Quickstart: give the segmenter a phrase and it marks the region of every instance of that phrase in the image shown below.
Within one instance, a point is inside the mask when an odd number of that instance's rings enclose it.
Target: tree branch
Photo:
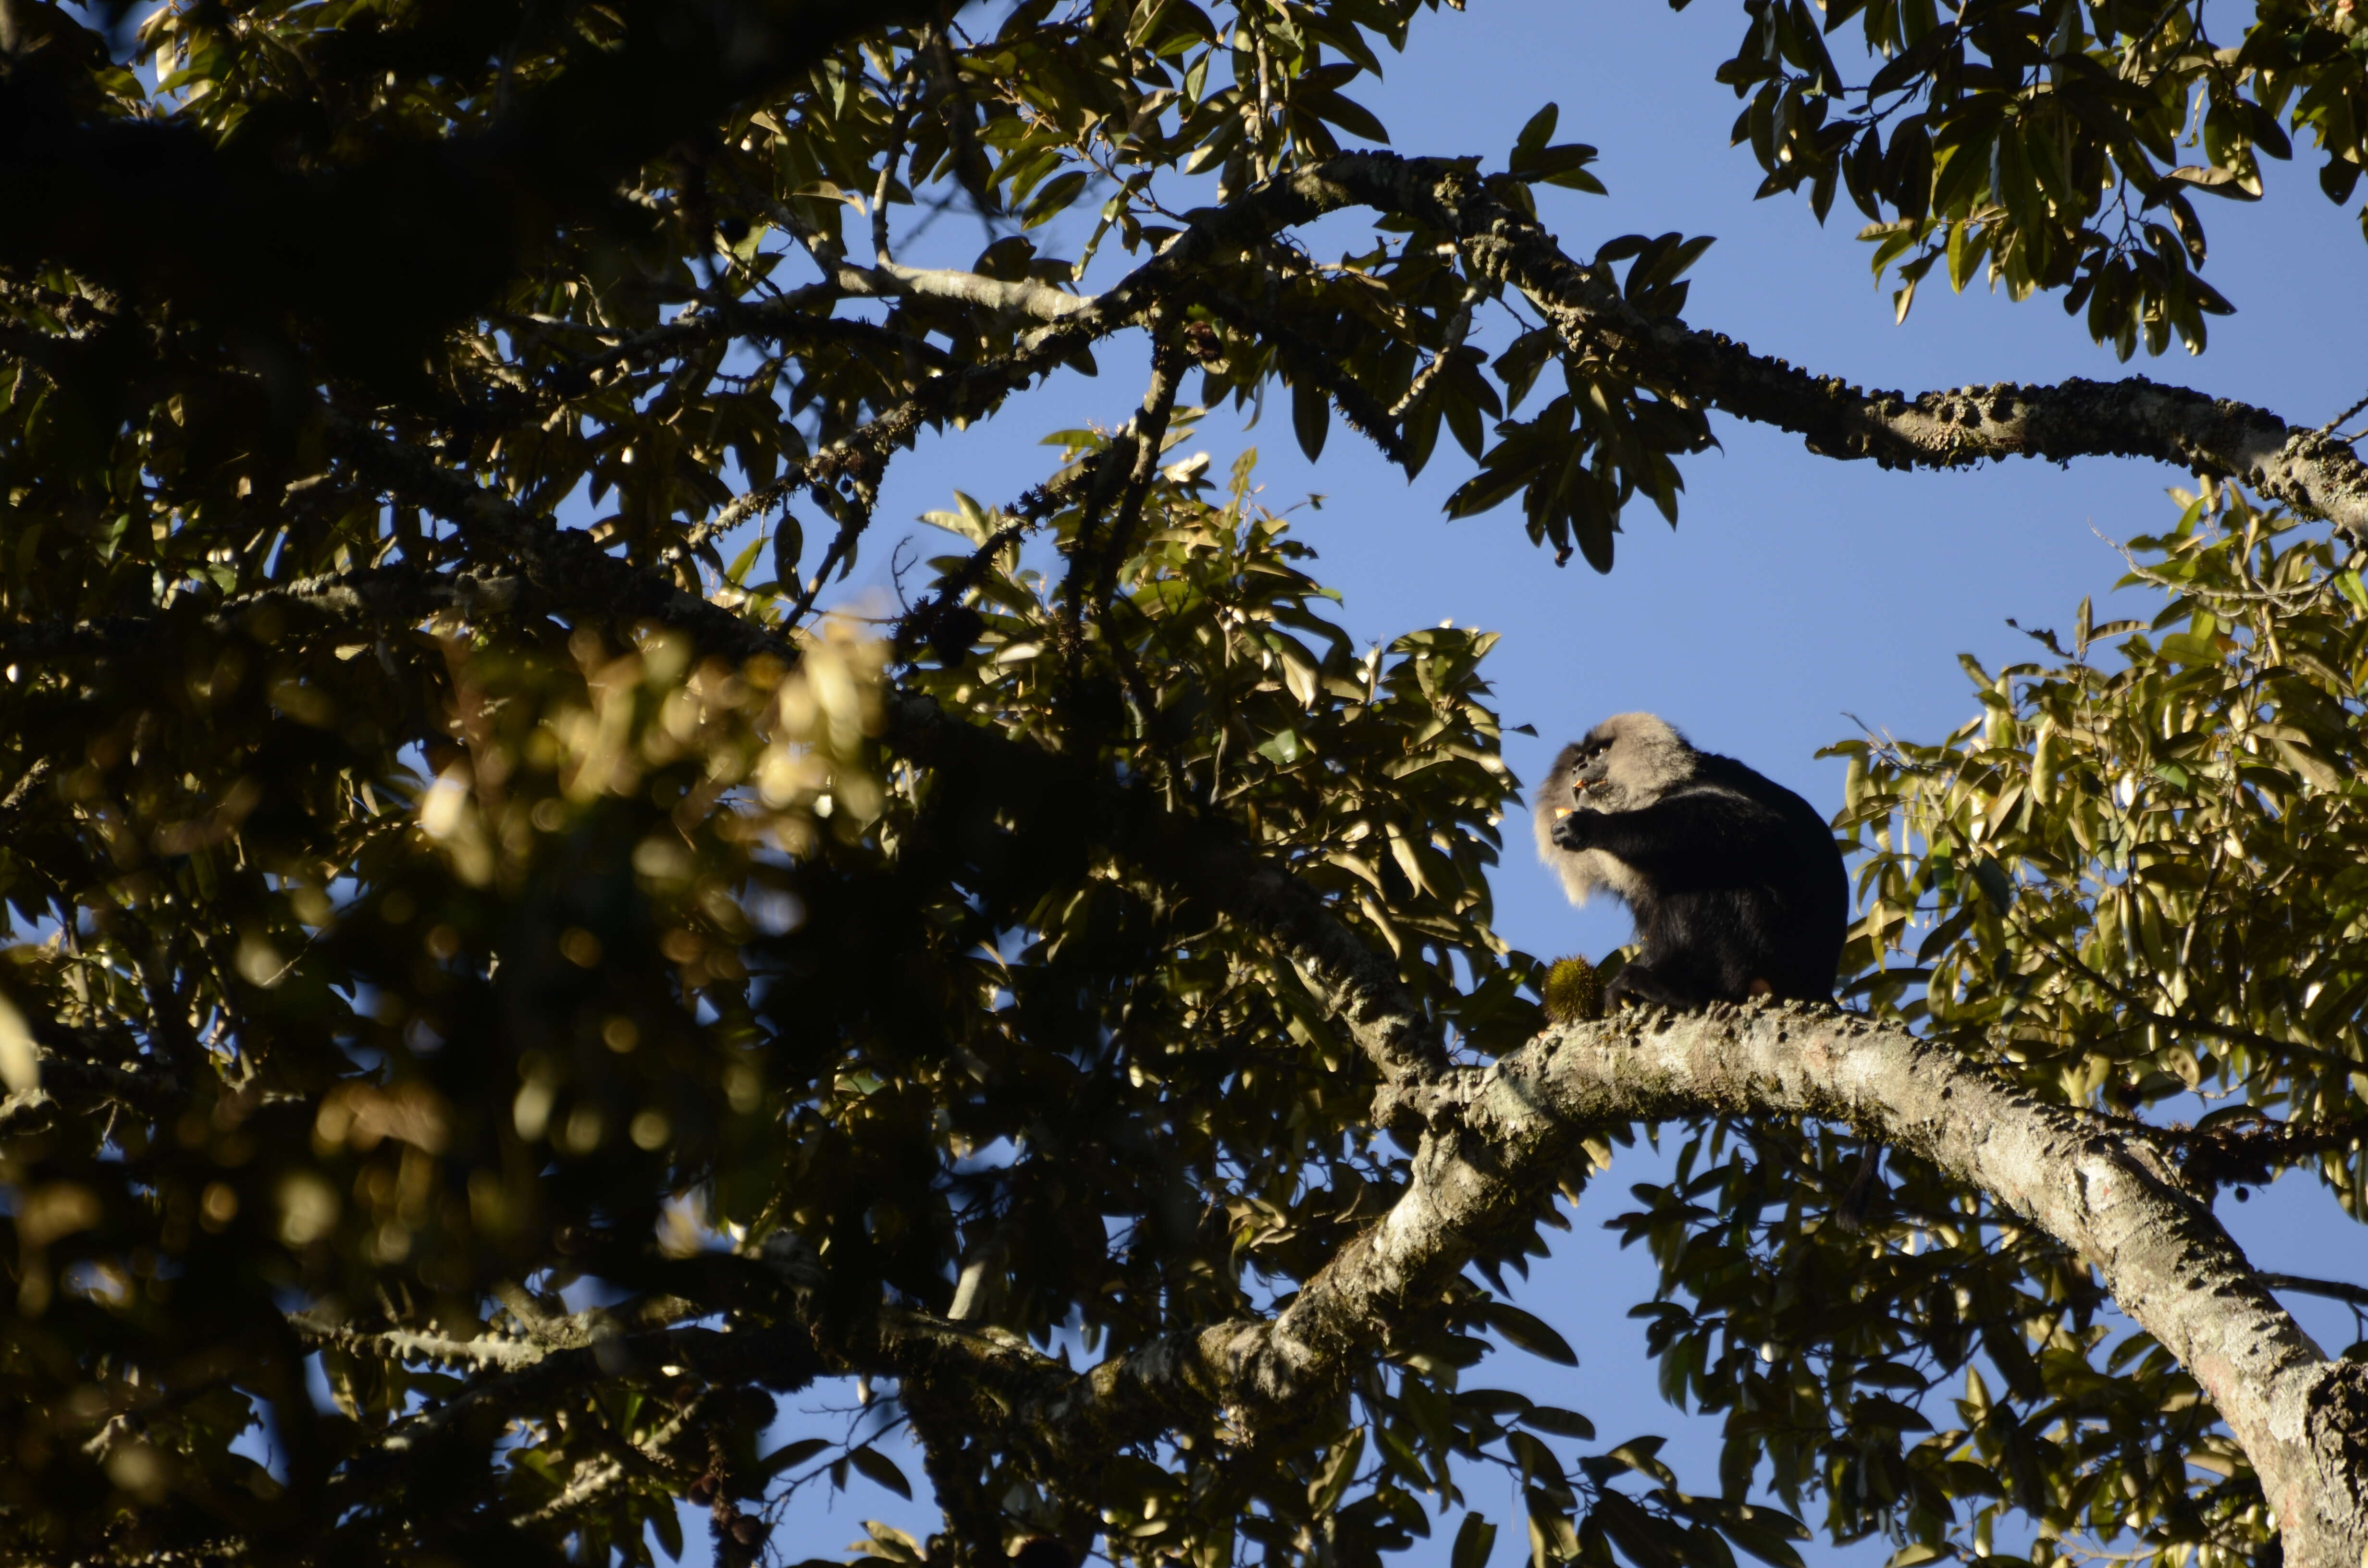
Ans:
[[[2264,1287],[2270,1290],[2309,1294],[2343,1301],[2355,1307],[2368,1307],[2368,1287],[2281,1273],[2261,1273],[2258,1277]]]
[[[1191,297],[1233,328],[1260,338],[1271,345],[1292,376],[1311,382],[1326,392],[1353,430],[1372,443],[1387,461],[1412,471],[1396,416],[1370,394],[1338,363],[1338,356],[1305,337],[1278,315],[1219,288],[1204,284],[1191,290]]]
[[[1354,203],[1403,212],[1452,235],[1474,272],[1520,290],[1549,319],[1568,349],[1645,385],[1803,436],[1811,451],[1836,458],[1870,458],[1889,468],[1947,468],[2016,455],[2061,460],[2086,456],[2145,457],[2242,481],[2259,493],[2368,538],[2368,468],[2345,443],[2257,407],[2134,377],[2110,383],[2074,379],[2051,387],[2000,384],[1919,394],[1873,392],[1763,356],[1720,334],[1691,329],[1675,317],[1647,318],[1619,297],[1609,279],[1571,261],[1539,223],[1488,193],[1486,181],[1461,164],[1361,151],[1339,155],[1276,180],[1318,211]]]
[[[914,275],[836,267],[833,280],[850,292],[887,288],[944,292],[1046,319],[1015,353],[939,377],[807,462],[807,478],[869,475],[928,423],[977,415],[1066,357],[1137,321],[1160,299],[1206,294],[1197,278],[1211,259],[1350,205],[1407,215],[1453,237],[1472,275],[1521,290],[1554,326],[1565,351],[1657,392],[1798,434],[1820,456],[1872,459],[1885,468],[1951,468],[2017,455],[2061,461],[2089,455],[2147,458],[2242,481],[2262,494],[2368,539],[2368,466],[2342,441],[2253,406],[2134,377],[2109,383],[2075,379],[2052,386],[2001,384],[1920,393],[1869,392],[1835,376],[1820,376],[1672,317],[1648,317],[1631,306],[1601,273],[1573,261],[1532,218],[1490,192],[1486,182],[1463,163],[1358,151],[1263,182],[1224,207],[1203,210],[1163,251],[1099,296],[1078,297],[1041,284],[1004,284],[966,274]],[[1360,428],[1391,453],[1387,411],[1358,402],[1342,405]]]
[[[2181,1171],[2189,1182],[2207,1192],[2232,1184],[2267,1185],[2281,1170],[2311,1156],[2354,1148],[2368,1132],[2368,1118],[2348,1117],[2323,1121],[2280,1121],[2261,1114],[2257,1119],[2166,1131],[2164,1138],[2179,1151]],[[2327,1059],[2327,1053],[2258,1039],[2253,1043],[2314,1060]]]
[[[190,315],[219,312],[233,322],[287,315],[336,342],[424,343],[486,298],[522,264],[507,240],[527,192],[537,226],[559,233],[611,207],[620,178],[723,112],[798,76],[851,38],[925,18],[933,8],[907,0],[791,0],[790,4],[725,6],[690,22],[665,6],[622,6],[616,39],[573,41],[553,70],[482,131],[438,143],[431,158],[403,143],[373,144],[349,159],[299,172],[219,149],[187,125],[168,120],[81,119],[65,100],[25,99],[0,134],[0,204],[12,217],[0,237],[0,259],[30,271],[59,264],[176,304]],[[387,287],[331,288],[313,262],[310,236],[359,230],[373,237],[347,258]],[[205,255],[162,257],[150,240],[155,223],[200,223],[225,211],[269,216],[225,227]]]
[[[2281,1287],[2368,1301],[2368,1290],[2258,1274],[2151,1137],[2095,1114],[2040,1100],[1942,1047],[1827,1008],[1758,1005],[1691,1015],[1643,1014],[1548,1031],[1490,1067],[1438,1075],[1428,1087],[1442,1114],[1421,1141],[1407,1187],[1388,1213],[1335,1256],[1271,1323],[1232,1323],[1175,1335],[1054,1385],[1039,1369],[1013,1363],[1000,1391],[1014,1399],[1015,1423],[1106,1442],[1176,1421],[1195,1398],[1221,1405],[1247,1437],[1338,1388],[1357,1357],[1382,1344],[1498,1233],[1542,1201],[1586,1132],[1612,1125],[1759,1111],[1831,1119],[1927,1159],[2032,1221],[2098,1271],[2122,1310],[2180,1359],[2244,1446],[2281,1523],[2288,1562],[2320,1568],[2352,1568],[2368,1544],[2368,1479],[2356,1435],[2368,1426],[2368,1375],[2351,1363],[2329,1360],[2270,1293]],[[971,1349],[969,1328],[929,1328],[935,1353]],[[926,1360],[914,1329],[883,1349],[897,1358]]]
[[[994,311],[1022,315],[1045,323],[1057,323],[1091,306],[1093,300],[1043,282],[1028,279],[1004,280],[956,269],[919,268],[885,262],[872,268],[840,267],[833,278],[848,294],[886,298],[918,297],[981,306]]]
[[[205,619],[223,630],[267,606],[302,608],[344,625],[412,621],[447,609],[475,618],[507,615],[518,611],[525,585],[516,574],[476,569],[445,574],[401,564],[363,568],[290,582],[228,599]],[[159,618],[124,616],[80,621],[20,622],[0,626],[0,659],[41,662],[65,658],[107,657],[139,649],[154,633]]]
[[[2107,383],[2076,378],[2049,387],[2003,383],[1920,393],[1870,392],[1833,376],[1820,376],[1672,317],[1649,318],[1628,304],[1604,276],[1572,260],[1534,220],[1489,192],[1485,180],[1461,163],[1360,151],[1338,155],[1258,186],[1230,205],[1203,212],[1157,256],[1100,295],[1084,299],[1039,285],[996,285],[996,307],[1035,312],[1051,321],[1019,353],[942,380],[840,445],[879,449],[901,440],[937,407],[956,413],[998,385],[997,397],[1048,363],[1135,320],[1153,300],[1172,291],[1210,257],[1350,205],[1406,214],[1453,236],[1474,274],[1520,290],[1549,318],[1567,350],[1652,388],[1798,434],[1821,456],[1871,459],[1888,468],[1951,468],[2013,455],[2063,460],[2093,455],[2150,459],[2241,481],[2268,496],[2368,539],[2368,467],[2343,441],[2258,407],[2135,377]],[[931,284],[963,290],[994,282],[956,273]]]
[[[589,387],[598,376],[618,366],[679,356],[697,347],[724,339],[753,338],[802,347],[835,345],[891,352],[933,375],[943,373],[956,364],[951,356],[924,339],[866,321],[815,312],[815,305],[828,306],[849,295],[865,295],[877,290],[825,284],[813,285],[754,303],[716,294],[703,297],[667,323],[622,335],[553,318],[502,317],[505,331],[530,330],[547,338],[567,331],[611,340],[598,352],[559,366],[558,373],[568,387]]]
[[[342,415],[327,421],[332,449],[365,483],[444,517],[462,529],[464,545],[477,557],[514,563],[529,585],[573,618],[592,614],[625,619],[646,618],[690,632],[716,653],[742,660],[761,653],[793,656],[793,649],[769,630],[682,589],[647,567],[609,555],[581,530],[564,529],[441,463],[433,452],[407,445]]]
[[[1059,626],[1066,649],[1067,676],[1073,687],[1080,676],[1086,602],[1106,610],[1131,545],[1165,446],[1184,361],[1181,347],[1172,335],[1162,333],[1154,319],[1152,372],[1139,409],[1100,451],[1087,460],[1083,514],[1071,547],[1071,560],[1062,585]],[[1117,513],[1104,537],[1099,526],[1114,497],[1118,502]]]
[[[1567,1027],[1543,1035],[1462,1086],[1463,1135],[1478,1137],[1496,1164],[1433,1174],[1418,1161],[1416,1179],[1375,1233],[1398,1237],[1458,1227],[1466,1212],[1501,1206],[1495,1185],[1543,1180],[1537,1165],[1578,1129],[1631,1120],[1770,1110],[1834,1119],[1927,1159],[2032,1221],[2098,1271],[2121,1309],[2180,1360],[2218,1409],[2252,1461],[2284,1531],[2288,1562],[2351,1568],[2368,1544],[2368,1468],[2360,1464],[2355,1434],[2368,1425],[2368,1369],[2329,1359],[2295,1324],[2156,1142],[2095,1114],[2041,1101],[1940,1046],[1826,1009],[1759,1007]]]
[[[547,1318],[529,1318],[514,1310],[515,1331],[487,1333],[464,1338],[400,1327],[371,1329],[309,1312],[290,1314],[289,1325],[308,1346],[331,1346],[404,1361],[418,1359],[510,1372],[525,1370],[559,1352],[584,1349],[632,1335],[666,1328],[707,1311],[696,1303],[672,1296],[651,1296],[607,1308]]]

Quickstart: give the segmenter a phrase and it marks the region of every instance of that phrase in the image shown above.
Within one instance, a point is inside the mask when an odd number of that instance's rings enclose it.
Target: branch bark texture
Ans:
[[[2141,1130],[2031,1096],[1951,1051],[1906,1033],[1824,1010],[1768,1008],[1666,1020],[1645,1027],[1581,1026],[1547,1033],[1488,1074],[1471,1103],[1471,1124],[1516,1131],[1539,1116],[1579,1121],[1772,1110],[1830,1118],[1918,1153],[2031,1220],[2097,1270],[2122,1310],[2176,1356],[2218,1408],[2253,1463],[2280,1523],[2289,1563],[2352,1568],[2368,1546],[2368,1381],[2353,1364],[2330,1360],[2285,1312],[2203,1200]]]

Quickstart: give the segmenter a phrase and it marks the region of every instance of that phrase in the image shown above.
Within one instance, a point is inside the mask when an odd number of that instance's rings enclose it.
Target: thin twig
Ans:
[[[2368,1307],[2368,1287],[2278,1273],[2262,1272],[2259,1276],[2260,1282],[2271,1290],[2283,1290],[2315,1295],[2346,1302],[2357,1307]]]
[[[1118,573],[1132,548],[1150,489],[1157,473],[1187,357],[1179,336],[1163,334],[1155,337],[1152,375],[1141,410],[1133,423],[1135,448],[1133,468],[1118,514],[1104,542],[1093,589],[1098,602],[1105,604],[1115,588]]]
[[[1467,288],[1460,303],[1451,318],[1442,346],[1410,381],[1406,392],[1387,412],[1391,419],[1400,419],[1417,403],[1444,367],[1463,346],[1468,335],[1479,290]]]
[[[908,664],[920,644],[933,637],[939,626],[973,586],[996,557],[1037,525],[1033,519],[1022,517],[1000,528],[979,545],[960,567],[941,580],[935,593],[907,612],[898,624],[894,640],[894,663]]]
[[[2339,415],[2319,427],[2318,433],[2323,436],[2329,435],[2363,409],[2368,409],[2368,393],[2364,393],[2362,397]]]
[[[883,267],[893,265],[887,213],[888,198],[894,182],[894,171],[905,147],[913,114],[918,99],[917,67],[922,55],[917,51],[906,58],[905,68],[896,87],[895,106],[879,174],[872,195],[870,221],[875,261]]]

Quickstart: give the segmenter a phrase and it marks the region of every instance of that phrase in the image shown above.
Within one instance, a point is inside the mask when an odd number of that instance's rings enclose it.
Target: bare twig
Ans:
[[[1151,377],[1141,408],[1131,424],[1133,460],[1119,509],[1103,544],[1092,590],[1098,601],[1106,603],[1116,584],[1118,574],[1133,547],[1147,497],[1163,456],[1178,387],[1188,358],[1180,340],[1171,334],[1155,337]]]
[[[922,57],[920,50],[929,47],[926,36],[916,51],[906,57],[904,76],[899,84],[889,134],[885,142],[879,176],[875,183],[871,204],[870,222],[874,260],[882,267],[893,266],[887,210],[888,199],[894,184],[894,171],[904,153],[919,91],[918,69]]]
[[[2261,1273],[2258,1277],[2263,1286],[2271,1290],[2309,1294],[2343,1301],[2357,1307],[2368,1307],[2368,1287],[2279,1273]]]

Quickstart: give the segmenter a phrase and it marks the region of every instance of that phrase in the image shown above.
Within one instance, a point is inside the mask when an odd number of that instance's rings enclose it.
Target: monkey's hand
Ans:
[[[1577,851],[1590,847],[1596,841],[1596,830],[1602,813],[1587,810],[1573,810],[1560,816],[1552,830],[1552,839],[1556,846],[1566,850]]]

